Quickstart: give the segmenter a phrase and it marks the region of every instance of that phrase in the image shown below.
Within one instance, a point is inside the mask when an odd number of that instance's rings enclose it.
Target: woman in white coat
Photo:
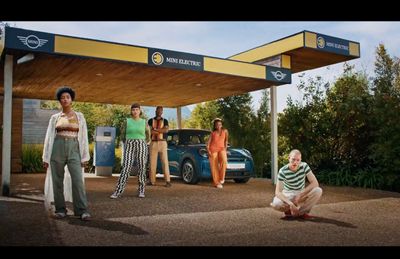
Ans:
[[[88,212],[86,194],[83,177],[83,168],[90,158],[89,151],[87,125],[83,114],[72,109],[72,102],[75,97],[75,93],[71,88],[63,87],[57,90],[56,96],[62,107],[62,111],[51,116],[46,134],[43,153],[43,165],[47,170],[45,185],[45,204],[46,208],[50,208],[51,202],[54,201],[55,209],[55,218],[61,219],[67,216],[65,201],[73,201],[74,215],[79,217],[83,220],[89,220],[91,216]]]

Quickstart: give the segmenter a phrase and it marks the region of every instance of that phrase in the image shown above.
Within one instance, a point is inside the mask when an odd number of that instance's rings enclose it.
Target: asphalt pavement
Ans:
[[[398,218],[400,214],[400,193],[360,188],[322,186],[323,194],[319,204],[310,212],[315,217],[310,220],[282,220],[283,213],[272,210],[269,205],[274,195],[274,187],[269,179],[252,179],[247,183],[241,185],[227,180],[222,190],[212,186],[211,182],[201,182],[196,185],[189,185],[178,179],[173,179],[171,188],[165,188],[163,178],[157,178],[157,186],[146,186],[146,198],[137,198],[137,177],[130,177],[122,197],[115,200],[109,198],[115,187],[117,176],[107,177],[99,177],[87,173],[85,180],[90,212],[94,218],[87,223],[72,215],[62,220],[53,219],[44,209],[43,198],[44,174],[11,174],[11,197],[0,197],[0,246],[289,246],[400,246],[400,226]],[[67,206],[72,209],[71,204]]]

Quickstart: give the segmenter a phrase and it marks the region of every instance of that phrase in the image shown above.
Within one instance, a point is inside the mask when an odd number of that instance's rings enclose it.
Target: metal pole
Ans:
[[[276,184],[278,169],[278,137],[277,116],[277,87],[274,85],[270,87],[271,107],[271,163],[271,179],[274,185],[275,184]]]
[[[4,87],[3,110],[3,120],[2,153],[2,196],[10,196],[10,184],[11,162],[11,138],[12,116],[12,96],[13,62],[13,55],[5,55],[4,78]]]
[[[182,128],[181,117],[181,107],[177,107],[177,123],[178,129],[181,129]]]

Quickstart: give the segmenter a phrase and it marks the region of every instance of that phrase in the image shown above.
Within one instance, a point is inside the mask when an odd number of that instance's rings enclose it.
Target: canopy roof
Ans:
[[[174,51],[95,40],[28,30],[10,27],[5,27],[5,34],[4,53],[14,55],[16,62],[13,73],[13,96],[21,98],[46,99],[54,99],[57,88],[65,85],[73,88],[77,92],[76,101],[117,104],[130,104],[134,102],[139,102],[143,105],[150,106],[162,105],[168,107],[177,107],[267,88],[273,85],[279,85],[291,82],[291,71],[288,69],[245,62]],[[4,75],[0,72],[0,93],[3,93]],[[0,66],[4,67],[4,61]],[[21,62],[25,59],[30,61]]]
[[[233,60],[259,64],[273,64],[290,69],[294,73],[300,72],[333,64],[354,59],[360,57],[360,43],[309,31],[303,31],[287,37],[240,53],[228,58]]]

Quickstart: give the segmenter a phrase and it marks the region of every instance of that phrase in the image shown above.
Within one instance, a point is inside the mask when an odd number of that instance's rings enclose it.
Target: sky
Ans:
[[[244,51],[282,38],[306,30],[354,41],[360,42],[361,55],[359,59],[349,61],[349,65],[354,65],[357,70],[366,71],[369,76],[373,76],[376,47],[383,42],[390,56],[400,57],[400,22],[292,22],[241,22],[237,21],[232,22],[131,22],[54,22],[5,21],[14,27],[87,38],[157,48],[186,52],[214,57],[225,58]],[[302,96],[297,87],[300,81],[299,75],[303,74],[303,79],[312,78],[319,75],[327,82],[332,82],[342,74],[344,62],[333,65],[299,73],[293,75],[291,84],[277,86],[277,104],[278,112],[282,112],[285,107],[288,96],[295,100],[301,100]],[[262,91],[251,92],[253,99],[253,109],[258,109]],[[193,110],[194,105],[188,107]]]

